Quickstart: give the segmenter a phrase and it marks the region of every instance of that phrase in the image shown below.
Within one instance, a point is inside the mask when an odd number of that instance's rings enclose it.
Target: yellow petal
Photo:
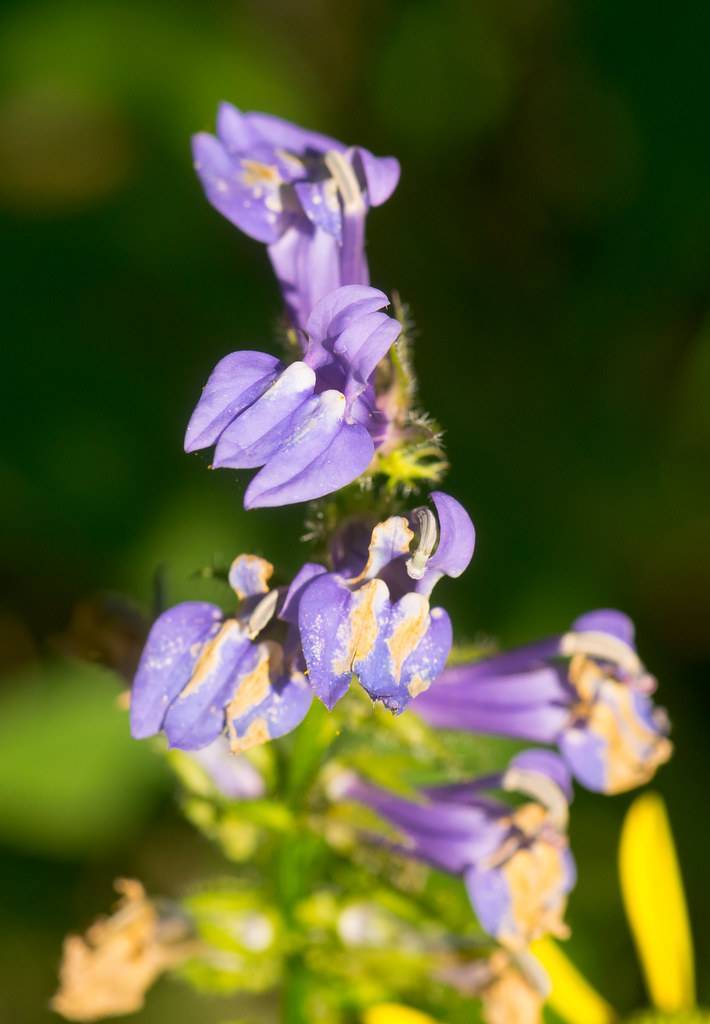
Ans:
[[[681,875],[665,805],[659,794],[647,793],[638,797],[631,806],[623,823],[619,853],[619,863],[621,887],[627,915],[652,1002],[659,1009],[672,1013],[695,1005],[693,947]]]
[[[616,1014],[612,1007],[598,994],[555,942],[548,938],[532,943],[531,951],[547,972],[551,985],[551,991],[546,1003],[568,1024],[609,1024],[616,1020]]]
[[[438,1024],[435,1020],[428,1015],[417,1010],[396,1003],[382,1003],[368,1009],[363,1016],[363,1024]]]

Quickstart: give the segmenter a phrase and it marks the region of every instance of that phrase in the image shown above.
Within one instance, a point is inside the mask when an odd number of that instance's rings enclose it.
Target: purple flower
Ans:
[[[436,491],[432,495],[439,522],[429,509],[418,509],[409,519],[395,515],[373,528],[366,559],[355,570],[349,557],[332,572],[309,563],[293,582],[281,616],[298,624],[310,685],[329,709],[343,696],[354,674],[372,699],[382,701],[392,712],[401,713],[413,696],[425,690],[443,669],[452,644],[451,622],[443,608],[430,608],[429,595],[442,574],[457,578],[469,564],[474,550],[475,529],[466,511],[454,498]],[[416,535],[416,547],[409,551]]]
[[[569,632],[488,659],[447,669],[429,692],[417,701],[416,711],[433,726],[507,735],[532,741],[557,744],[575,777],[587,788],[612,795],[645,784],[672,753],[666,712],[654,707],[651,697],[656,685],[635,652],[633,623],[618,611],[600,609],[577,618]]]
[[[191,751],[212,746],[226,730],[232,753],[238,753],[291,731],[303,720],[312,700],[292,639],[283,645],[268,639],[256,641],[274,614],[280,592],[267,590],[273,566],[258,557],[245,554],[237,558],[230,569],[230,582],[241,602],[239,613],[228,619],[217,606],[204,602],[186,602],[169,609],[158,618],[150,631],[134,682],[131,699],[131,733],[138,740],[164,731],[170,746]]]
[[[386,424],[376,405],[372,379],[376,367],[401,332],[398,322],[380,311],[389,303],[384,293],[368,287],[353,285],[337,289],[320,300],[307,320],[302,359],[287,366],[272,356],[254,351],[235,352],[221,360],[214,369],[190,420],[185,437],[185,451],[190,452],[215,445],[214,467],[239,469],[262,467],[247,488],[244,501],[246,508],[282,505],[310,500],[332,492],[353,481],[368,467]]]
[[[193,137],[194,164],[209,201],[219,212],[249,236],[266,244],[289,311],[296,325],[303,326],[316,303],[329,292],[342,285],[370,283],[364,249],[364,227],[368,209],[386,202],[398,184],[400,168],[393,157],[377,158],[363,147],[347,147],[338,141],[263,113],[242,113],[226,102],[219,107],[216,136],[202,132]]]
[[[389,845],[438,869],[463,877],[473,907],[482,927],[506,948],[518,950],[548,933],[562,938],[569,933],[563,921],[567,897],[576,880],[575,865],[565,837],[571,788],[568,772],[560,757],[552,752],[531,750],[514,757],[505,773],[467,782],[425,789],[420,802],[411,801],[350,776],[335,782],[333,795],[366,804],[394,828],[402,840]],[[515,807],[487,795],[490,789],[521,792],[533,799]]]

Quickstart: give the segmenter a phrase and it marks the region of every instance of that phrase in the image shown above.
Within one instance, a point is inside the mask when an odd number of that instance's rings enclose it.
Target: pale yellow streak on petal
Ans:
[[[651,1000],[656,1007],[667,1012],[675,1012],[695,1006],[694,959],[691,933],[681,874],[665,804],[658,794],[646,793],[636,798],[627,813],[622,829],[619,852],[620,881],[626,911]]]
[[[568,1024],[611,1024],[618,1019],[616,1012],[589,983],[569,959],[560,946],[551,939],[545,938],[532,944],[531,952],[542,965],[549,977],[551,985],[551,992],[547,1001],[551,1008]]]

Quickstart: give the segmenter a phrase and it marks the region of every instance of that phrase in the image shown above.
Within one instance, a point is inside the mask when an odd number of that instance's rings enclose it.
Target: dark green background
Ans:
[[[217,557],[257,549],[288,569],[301,559],[299,510],[243,513],[243,480],[181,454],[183,427],[211,365],[233,348],[269,347],[279,302],[262,247],[240,235],[208,207],[190,169],[189,134],[211,128],[218,100],[278,114],[401,159],[402,181],[392,201],[369,217],[369,253],[373,282],[411,302],[420,332],[416,355],[423,405],[445,425],[452,471],[446,485],[470,508],[479,534],[475,559],[464,580],[440,586],[462,639],[492,634],[512,643],[563,628],[582,610],[602,605],[621,606],[637,621],[640,646],[673,719],[677,756],[657,782],[668,799],[686,876],[701,965],[710,952],[706,822],[710,558],[708,457],[710,453],[710,159],[708,5],[512,0],[199,3],[195,2],[6,2],[0,29],[0,183],[3,349],[2,572],[0,728],[0,1019],[44,1022],[62,934],[108,906],[112,876],[139,873],[153,890],[174,892],[222,863],[176,816],[168,781],[148,753],[125,741],[125,722],[106,726],[114,690],[103,679],[74,680],[40,661],[79,600],[108,587],[148,605],[154,567],[164,563],[172,598],[189,592],[188,573]],[[619,904],[613,856],[626,800],[579,795],[571,833],[582,876],[571,905],[572,953],[598,985],[625,1010],[642,1003],[642,988]],[[139,1020],[209,1023],[238,1014],[163,983]]]

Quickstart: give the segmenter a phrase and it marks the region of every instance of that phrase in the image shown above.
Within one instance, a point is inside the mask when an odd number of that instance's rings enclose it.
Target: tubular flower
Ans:
[[[214,467],[239,469],[263,467],[246,489],[245,508],[283,505],[306,501],[328,494],[353,481],[367,468],[386,427],[386,419],[376,406],[373,380],[374,370],[401,332],[398,322],[380,311],[389,303],[384,293],[366,286],[341,287],[320,300],[307,320],[302,359],[287,365],[265,353],[250,351],[234,352],[221,360],[211,374],[189,422],[185,438],[185,451],[191,452],[215,445]]]
[[[568,633],[474,663],[453,667],[443,672],[433,689],[416,702],[416,711],[434,726],[508,735],[537,742],[556,743],[577,780],[589,789],[613,795],[646,783],[672,753],[666,711],[655,707],[651,699],[657,682],[647,673],[635,650],[633,624],[627,616],[612,610],[598,610],[579,617]]]
[[[566,938],[568,930],[563,922],[567,896],[575,882],[575,869],[565,832],[571,791],[569,774],[563,761],[553,752],[529,750],[517,756],[502,774],[463,783],[426,789],[421,803],[412,802],[350,776],[345,778],[336,795],[359,801],[372,809],[404,836],[399,850],[444,871],[462,876],[481,926],[503,946],[516,952],[547,933]],[[488,788],[525,793],[534,799],[514,808],[484,794]]]
[[[170,745],[184,750],[197,750],[211,746],[226,731],[232,753],[237,753],[291,731],[303,720],[313,698],[301,669],[292,630],[284,645],[269,639],[256,641],[272,619],[279,597],[278,590],[268,590],[268,581],[274,568],[264,560],[251,555],[240,555],[231,566],[229,580],[241,602],[238,614],[227,619],[216,605],[204,602],[187,602],[169,609],[158,618],[151,629],[135,678],[131,700],[131,733],[138,740],[164,731]]]
[[[329,137],[309,131],[270,115],[258,113],[242,113],[229,103],[222,103],[217,114],[217,136],[202,132],[193,137],[193,162],[210,204],[244,233],[266,245],[292,319],[297,326],[303,326],[318,300],[340,285],[370,283],[364,248],[365,218],[370,207],[383,204],[397,188],[400,170],[398,161],[391,157],[378,158],[362,147],[348,147]]]
[[[345,553],[333,573],[311,563],[306,565],[293,583],[281,614],[298,625],[310,686],[329,709],[344,695],[354,674],[371,698],[399,714],[414,696],[426,689],[442,670],[452,645],[451,621],[443,608],[430,608],[429,595],[441,576],[459,577],[471,561],[475,538],[474,527],[467,513],[455,499],[441,492],[431,493],[438,518],[429,509],[418,509],[409,517],[393,516],[373,528],[365,563]],[[412,525],[417,527],[416,547],[409,553],[415,535]]]

